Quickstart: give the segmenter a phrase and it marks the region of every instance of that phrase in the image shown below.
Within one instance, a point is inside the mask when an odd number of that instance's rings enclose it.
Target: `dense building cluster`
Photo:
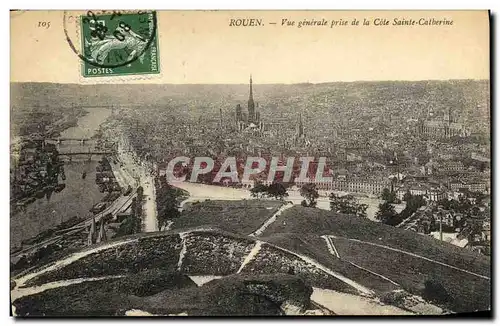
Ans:
[[[488,84],[483,81],[401,82],[380,82],[280,85],[255,85],[251,79],[248,92],[242,86],[221,88],[203,88],[196,95],[171,97],[166,110],[152,106],[138,110],[122,110],[120,122],[125,128],[125,147],[134,148],[138,155],[151,162],[154,173],[164,173],[169,161],[182,155],[192,159],[186,166],[177,165],[177,172],[187,174],[192,170],[194,157],[209,156],[215,163],[210,173],[199,175],[198,182],[212,183],[223,162],[229,157],[235,157],[239,182],[235,184],[230,178],[223,178],[217,185],[252,188],[256,183],[270,184],[283,178],[281,172],[269,180],[269,167],[273,157],[279,158],[279,166],[287,165],[290,157],[294,158],[291,184],[300,187],[302,182],[293,180],[300,174],[300,157],[313,157],[307,177],[323,193],[334,191],[349,193],[359,196],[380,197],[386,189],[402,201],[406,193],[424,198],[427,203],[470,197],[470,193],[489,196],[491,186]],[[247,157],[263,157],[267,163],[266,167],[248,181],[241,180]],[[317,178],[317,167],[321,156],[327,160],[321,178]],[[239,103],[244,96],[248,98],[246,109]]]
[[[434,119],[426,120],[422,120],[418,127],[418,131],[423,134],[429,136],[437,137],[448,138],[456,136],[465,137],[471,134],[463,124],[456,121],[453,116],[451,108],[449,108],[449,111],[444,115],[442,120]]]

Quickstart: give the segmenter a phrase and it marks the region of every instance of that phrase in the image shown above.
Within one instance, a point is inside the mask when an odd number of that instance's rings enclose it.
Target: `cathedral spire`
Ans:
[[[249,92],[248,109],[248,122],[251,123],[255,121],[255,104],[253,98],[253,92],[252,77],[250,74],[250,82],[249,86],[250,90]]]
[[[249,96],[249,100],[252,100],[253,102],[253,89],[252,80],[252,76],[250,73],[250,89]]]

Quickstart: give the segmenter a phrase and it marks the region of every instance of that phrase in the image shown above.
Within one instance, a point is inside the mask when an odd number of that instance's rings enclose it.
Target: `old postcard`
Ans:
[[[355,315],[442,315],[466,313],[488,316],[491,310],[491,230],[490,36],[489,11],[257,11],[53,10],[55,11],[11,11],[10,186],[10,293],[12,316],[152,316]]]

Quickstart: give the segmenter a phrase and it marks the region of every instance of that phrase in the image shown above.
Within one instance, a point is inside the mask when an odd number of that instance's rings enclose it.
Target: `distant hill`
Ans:
[[[166,105],[170,98],[203,99],[216,100],[223,98],[230,100],[245,100],[248,96],[248,85],[245,79],[241,84],[94,84],[90,85],[84,84],[37,83],[30,82],[24,83],[14,82],[10,84],[11,90],[11,104],[15,106],[34,105],[52,105],[69,106],[73,105],[92,106],[125,105]],[[340,96],[344,101],[349,99],[345,95],[369,99],[372,94],[376,94],[376,99],[381,101],[392,100],[395,96],[403,98],[408,97],[418,97],[426,93],[430,94],[438,102],[444,100],[458,100],[457,95],[467,98],[472,97],[489,97],[489,81],[483,80],[454,80],[450,81],[399,81],[361,82],[339,82],[312,84],[260,84],[254,81],[254,98],[258,101],[276,96],[286,95],[292,97],[299,94],[310,95],[325,95]]]
[[[474,130],[485,135],[489,135],[490,105],[489,81],[461,80],[450,81],[410,81],[344,82],[313,84],[254,84],[253,94],[263,121],[277,121],[281,119],[295,121],[298,110],[302,111],[308,126],[332,127],[332,123],[364,117],[368,120],[375,119],[384,113],[391,115],[395,121],[403,122],[410,118],[422,118],[429,117],[431,113],[438,118],[450,108]],[[73,106],[82,107],[107,107],[112,106],[126,109],[139,110],[138,119],[147,121],[148,116],[159,117],[157,121],[170,120],[171,114],[181,117],[213,119],[218,116],[220,109],[226,117],[233,117],[235,105],[241,104],[245,109],[250,87],[243,80],[242,84],[185,85],[169,84],[102,84],[90,85],[43,83],[11,83],[11,110],[18,111],[42,107],[59,111]],[[150,112],[150,115],[140,116],[144,112]],[[348,124],[345,128],[351,128],[354,124]]]

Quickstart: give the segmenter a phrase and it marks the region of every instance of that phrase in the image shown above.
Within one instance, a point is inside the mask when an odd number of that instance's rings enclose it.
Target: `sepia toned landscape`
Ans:
[[[306,77],[301,83],[264,82],[252,70],[233,83],[108,82],[99,84],[18,79],[11,81],[10,132],[10,259],[11,311],[13,316],[148,316],[403,315],[407,316],[489,313],[491,309],[491,118],[489,78],[437,78],[422,80],[339,81],[333,70],[329,82],[312,82]],[[276,71],[276,81],[285,78]]]

